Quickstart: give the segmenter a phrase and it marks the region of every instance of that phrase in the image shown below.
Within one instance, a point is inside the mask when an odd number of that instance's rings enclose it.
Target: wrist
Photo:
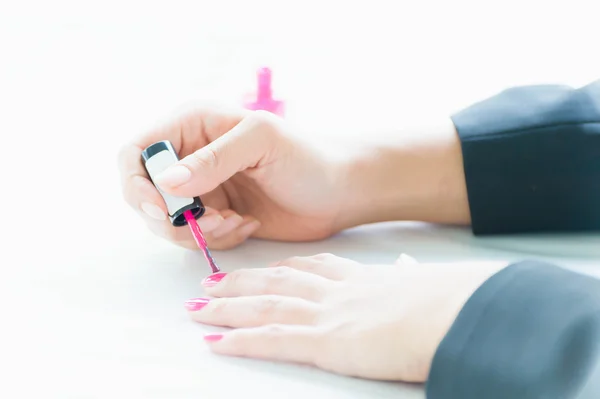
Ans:
[[[345,209],[341,214],[340,224],[345,228],[363,224],[399,220],[409,220],[449,224],[470,224],[470,217],[460,141],[452,122],[449,120],[436,126],[403,129],[384,136],[380,139],[368,137],[373,144],[364,146],[351,157],[345,168],[345,190],[348,194],[348,200],[344,205]]]

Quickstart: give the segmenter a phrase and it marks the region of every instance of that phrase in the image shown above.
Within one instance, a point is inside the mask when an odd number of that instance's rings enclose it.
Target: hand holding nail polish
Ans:
[[[195,243],[189,231],[170,226],[167,220],[171,214],[159,191],[150,181],[140,160],[141,150],[160,140],[169,140],[182,160],[154,175],[154,181],[163,194],[176,198],[202,198],[207,213],[198,221],[210,249],[228,249],[238,246],[251,237],[281,241],[313,241],[326,238],[342,230],[363,224],[397,220],[416,220],[436,223],[469,224],[470,216],[465,184],[460,141],[450,119],[421,129],[427,134],[410,135],[408,130],[373,138],[373,143],[369,145],[357,141],[354,145],[346,139],[324,143],[325,132],[295,133],[286,121],[270,112],[241,110],[237,112],[205,109],[192,112],[146,134],[123,148],[119,160],[125,200],[144,217],[150,229],[158,235],[188,248],[196,248]]]
[[[163,128],[151,132],[124,148],[120,158],[125,197],[131,206],[143,215],[150,229],[158,235],[188,248],[196,248],[190,231],[176,227],[186,223],[182,215],[174,212],[192,207],[190,199],[202,198],[205,214],[197,220],[210,249],[225,249],[235,247],[251,237],[290,241],[304,241],[325,238],[357,222],[359,213],[349,208],[354,206],[346,179],[348,175],[347,164],[330,159],[310,144],[291,134],[284,121],[271,113],[241,111],[236,114],[207,110],[201,110],[190,114]],[[140,150],[162,141],[169,141],[181,160],[151,174],[153,184],[140,159]],[[163,161],[154,156],[149,163],[150,168]]]

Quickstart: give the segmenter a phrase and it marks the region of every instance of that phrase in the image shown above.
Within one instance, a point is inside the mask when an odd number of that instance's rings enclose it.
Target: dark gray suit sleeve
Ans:
[[[600,399],[600,280],[540,262],[527,261],[510,266],[485,282],[469,299],[436,351],[427,385],[427,398],[436,399]],[[472,106],[452,117],[461,141],[473,230],[475,234],[488,234],[543,231],[580,231],[600,229],[600,80],[580,89],[561,86],[541,86],[514,88]]]
[[[540,262],[526,261],[509,267],[489,279],[469,299],[438,348],[434,358],[427,385],[427,399],[600,399],[600,280]]]
[[[477,234],[489,234],[543,231],[573,231],[600,230],[600,80],[578,90],[563,86],[536,86],[513,88],[472,106],[452,117],[461,141],[473,232]]]

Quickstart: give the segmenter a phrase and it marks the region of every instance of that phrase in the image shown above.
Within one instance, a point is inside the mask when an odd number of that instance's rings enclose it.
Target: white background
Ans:
[[[254,83],[254,69],[265,64],[273,68],[276,94],[287,100],[289,121],[303,127],[306,135],[321,133],[345,137],[448,114],[511,85],[561,83],[579,86],[600,77],[600,30],[595,1],[550,2],[546,1],[264,1],[0,1],[0,96],[2,248],[0,284],[2,361],[6,380],[1,389],[13,390],[9,397],[97,398],[101,397],[231,397],[241,391],[272,398],[284,392],[323,397],[398,397],[397,386],[337,378],[313,371],[215,358],[206,353],[200,342],[203,330],[187,321],[180,302],[198,294],[198,283],[207,272],[198,265],[201,258],[151,237],[120,198],[115,156],[123,143],[192,100],[237,104]],[[402,249],[424,258],[519,257],[523,254],[476,249],[468,232],[407,226],[399,231],[373,234],[363,243],[353,232],[324,243],[297,246],[253,242],[236,251],[215,255],[228,268],[258,265],[280,256],[329,251],[367,261],[390,261]],[[589,245],[586,258],[600,257]]]

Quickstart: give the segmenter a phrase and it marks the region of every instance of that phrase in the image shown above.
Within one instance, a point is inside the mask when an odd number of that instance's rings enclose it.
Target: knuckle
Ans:
[[[214,149],[210,144],[205,147],[196,151],[191,154],[192,166],[202,169],[202,168],[211,167],[217,168],[219,163],[220,158]]]
[[[276,126],[275,117],[272,113],[264,110],[257,110],[250,113],[246,118],[247,123],[253,128],[251,130],[254,134],[258,134],[262,136],[271,137],[276,134],[277,130],[275,127]]]
[[[271,269],[270,278],[272,280],[276,282],[280,282],[284,280],[288,279],[292,271],[292,269],[288,266],[279,266]]]
[[[272,122],[272,115],[270,112],[263,110],[256,110],[248,114],[247,119],[253,124],[261,126],[262,125],[270,125]]]
[[[266,326],[265,325],[264,332],[268,335],[275,336],[279,336],[286,332],[286,327],[280,324],[271,324]]]
[[[226,279],[222,280],[219,286],[225,286],[231,288],[229,289],[234,289],[240,285],[242,280],[244,277],[244,271],[242,270],[235,270],[234,272],[228,273]]]
[[[265,282],[265,286],[264,289],[265,293],[277,292],[279,287],[287,280],[289,279],[292,272],[292,268],[285,266],[278,266],[271,269],[268,277]]]
[[[214,314],[218,314],[220,315],[229,310],[230,306],[229,305],[229,301],[226,299],[216,298],[218,299],[212,299],[209,303],[203,310],[204,313]]]
[[[256,305],[255,311],[260,317],[264,319],[268,319],[272,318],[275,313],[280,309],[282,302],[281,298],[273,296],[267,296],[258,301]]]

